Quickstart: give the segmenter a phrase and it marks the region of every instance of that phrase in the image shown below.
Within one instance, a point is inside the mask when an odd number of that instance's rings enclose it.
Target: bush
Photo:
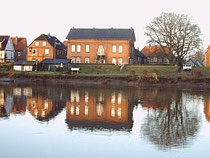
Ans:
[[[130,76],[133,77],[135,76],[136,72],[133,70],[130,71]]]
[[[201,71],[193,71],[192,74],[193,78],[197,78],[196,79],[201,77],[201,73],[202,75]]]

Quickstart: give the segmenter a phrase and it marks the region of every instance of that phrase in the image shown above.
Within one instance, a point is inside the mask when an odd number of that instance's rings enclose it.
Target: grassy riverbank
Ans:
[[[18,72],[12,71],[12,66],[11,62],[6,64],[0,64],[0,76],[17,77],[25,76],[32,77],[38,77],[38,76],[46,78],[49,76],[50,77],[71,77],[75,76],[80,77],[115,77],[122,77],[137,76],[135,77],[150,76],[156,74],[157,77],[164,78],[178,78],[178,77],[190,79],[191,78],[210,78],[210,68],[205,67],[201,68],[193,68],[192,72],[184,72],[178,73],[177,70],[178,68],[174,66],[167,66],[145,65],[127,65],[122,69],[120,69],[120,67],[116,65],[112,65],[86,64],[75,64],[74,67],[79,67],[80,69],[80,73],[78,74],[73,74],[73,75],[67,72],[35,72]]]

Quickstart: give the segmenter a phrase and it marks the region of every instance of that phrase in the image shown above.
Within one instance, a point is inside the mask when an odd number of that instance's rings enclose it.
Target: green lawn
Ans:
[[[74,67],[78,67],[80,68],[80,72],[79,74],[75,74],[72,76],[100,76],[115,77],[128,76],[132,74],[134,74],[138,76],[140,76],[146,71],[149,75],[153,72],[157,72],[159,77],[177,77],[179,76],[189,78],[187,77],[192,77],[192,73],[191,72],[187,72],[177,73],[177,71],[178,67],[172,66],[149,65],[125,65],[123,69],[120,72],[120,67],[116,65],[106,64],[108,65],[92,64],[75,64]],[[62,74],[64,75],[63,72],[26,72],[12,72],[17,74],[18,75],[24,74],[28,74],[31,76],[36,75],[40,75],[42,76],[47,75],[58,76]],[[193,68],[193,71],[200,71],[201,73],[201,77],[210,78],[210,68],[204,67],[202,68]],[[7,64],[0,64],[0,72],[4,73],[7,72],[11,71],[12,65],[11,63]],[[65,73],[66,76],[70,75],[70,73]]]

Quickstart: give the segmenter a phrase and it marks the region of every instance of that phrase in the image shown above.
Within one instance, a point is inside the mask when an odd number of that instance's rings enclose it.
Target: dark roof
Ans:
[[[17,61],[19,62],[15,62],[14,65],[29,65],[30,66],[31,65],[32,66],[36,64],[36,61]]]
[[[138,56],[144,58],[146,57],[142,52],[137,49],[135,49],[134,52],[134,56]]]
[[[5,50],[9,37],[10,36],[0,36],[0,40],[1,44],[0,50]]]
[[[69,39],[118,39],[122,40],[126,39],[135,41],[135,34],[133,29],[113,29],[115,28],[107,29],[94,29],[96,28],[90,29],[81,29],[71,28],[66,38]]]
[[[66,120],[67,126],[68,124],[69,129],[84,129],[88,130],[105,129],[115,130],[124,131],[129,131],[127,132],[131,131],[133,125],[133,121],[132,119],[126,122],[114,122],[98,121],[82,120]]]
[[[66,64],[70,63],[71,60],[69,59],[45,59],[40,63],[49,64],[62,64],[60,63]]]
[[[52,47],[54,47],[56,44],[56,49],[63,49],[64,50],[65,49],[66,51],[66,48],[64,44],[55,37],[54,36],[42,34],[43,35],[41,35],[37,38],[34,40],[45,40],[49,42]]]

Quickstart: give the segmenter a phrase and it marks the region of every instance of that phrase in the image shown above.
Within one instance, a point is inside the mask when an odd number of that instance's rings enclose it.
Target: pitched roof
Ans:
[[[5,50],[9,37],[10,36],[0,36],[0,40],[1,44],[0,46],[0,50]]]
[[[145,56],[142,52],[137,49],[134,49],[134,55],[137,56],[144,58],[145,58]]]
[[[49,42],[52,47],[55,47],[56,45],[56,49],[63,49],[64,50],[65,49],[66,51],[66,48],[63,43],[54,36],[43,34],[41,35],[37,38],[34,40],[45,40]]]
[[[124,39],[128,40],[132,40],[134,41],[136,40],[135,37],[134,29],[113,29],[115,28],[107,29],[97,29],[93,28],[91,29],[83,29],[71,28],[66,38],[69,39],[119,39],[124,40]]]
[[[23,51],[27,46],[27,39],[25,38],[12,37],[11,40],[12,38],[13,45],[15,49],[15,51]]]
[[[53,63],[58,64],[62,64],[60,63],[66,64],[70,63],[71,60],[69,59],[45,59],[40,63],[49,64],[55,64]]]
[[[140,51],[147,57],[152,57],[161,56],[165,56],[164,51],[163,53],[160,46],[146,46]],[[167,50],[165,51],[169,52],[169,50]]]

